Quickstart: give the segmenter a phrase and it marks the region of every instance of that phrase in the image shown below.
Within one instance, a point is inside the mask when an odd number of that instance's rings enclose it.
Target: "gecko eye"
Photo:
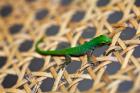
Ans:
[[[110,44],[110,41],[108,40],[106,40],[102,42],[102,45],[106,44]]]
[[[106,42],[102,42],[102,44],[106,44]]]

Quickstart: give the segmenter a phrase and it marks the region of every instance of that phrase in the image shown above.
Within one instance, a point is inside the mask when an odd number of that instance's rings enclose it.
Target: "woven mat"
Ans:
[[[73,0],[0,0],[0,93],[67,93],[82,93],[80,92],[89,93],[125,93],[139,93],[140,91],[140,48],[140,42],[139,38],[140,32],[140,24],[139,26],[140,18],[140,0]],[[60,65],[65,62],[64,57],[60,57],[42,56],[35,52],[34,47],[36,41],[45,35],[44,43],[42,43],[40,47],[47,50],[50,49],[50,50],[59,49],[67,47],[72,47],[90,40],[90,39],[102,34],[109,35],[114,34],[112,38],[113,40],[111,45],[98,48],[94,51],[93,61],[96,65],[94,66],[87,63],[86,56],[84,56],[73,58],[72,56],[72,62],[64,69],[60,69]],[[104,56],[103,54],[105,51],[111,53],[107,56]]]

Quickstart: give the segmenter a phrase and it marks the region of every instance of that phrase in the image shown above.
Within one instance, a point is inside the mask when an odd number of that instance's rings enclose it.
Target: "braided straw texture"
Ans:
[[[140,93],[140,45],[139,47],[140,42],[139,38],[140,32],[140,24],[139,26],[140,18],[140,4],[139,0],[72,0],[0,0],[0,93]],[[42,56],[35,52],[35,45],[36,41],[45,36],[43,44],[41,42],[40,48],[53,50],[62,48],[67,47],[72,47],[85,42],[102,34],[111,36],[112,40],[111,45],[99,48],[94,52],[93,61],[94,65],[89,64],[86,56],[76,57],[72,57],[72,62],[68,66],[63,69],[60,69],[60,65],[65,62],[64,57]],[[104,52],[111,52],[108,56],[104,56]]]

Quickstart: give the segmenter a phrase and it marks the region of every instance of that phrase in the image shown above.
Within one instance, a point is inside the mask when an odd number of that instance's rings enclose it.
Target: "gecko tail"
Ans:
[[[40,49],[39,46],[40,43],[43,42],[44,37],[41,38],[36,42],[35,47],[35,51],[40,54],[44,54],[45,51]]]
[[[35,47],[35,51],[40,54],[43,55],[50,55],[57,56],[61,56],[65,55],[66,51],[67,50],[50,50],[52,51],[48,50],[44,50],[40,48],[39,49],[39,44],[43,42],[44,37],[41,38],[36,42]]]

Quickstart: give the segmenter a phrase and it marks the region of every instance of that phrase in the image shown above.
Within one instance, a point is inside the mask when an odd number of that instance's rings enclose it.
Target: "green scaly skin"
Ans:
[[[103,45],[108,44],[112,42],[112,39],[104,35],[101,35],[99,36],[95,38],[94,38],[88,42],[86,42],[83,44],[75,47],[62,49],[60,50],[48,50],[44,51],[46,50],[41,50],[38,46],[42,41],[42,39],[41,39],[38,41],[37,42],[35,46],[35,48],[36,52],[42,55],[46,55],[57,56],[65,56],[69,55],[67,56],[77,57],[82,56],[86,54],[87,54],[88,51],[92,50],[96,47]]]
[[[66,60],[66,62],[60,66],[62,67],[60,68],[63,68],[71,62],[71,57],[70,59],[71,55],[73,57],[77,57],[82,56],[86,54],[87,54],[88,60],[89,61],[91,61],[92,58],[91,57],[92,54],[94,49],[95,48],[99,46],[105,45],[106,44],[110,44],[112,41],[112,39],[104,35],[101,35],[93,39],[88,42],[86,42],[83,44],[75,47],[62,49],[60,50],[46,50],[46,51],[39,48],[38,46],[43,40],[44,39],[40,39],[39,42],[38,40],[35,46],[35,48],[36,52],[42,55],[46,55],[57,56],[64,56]]]

